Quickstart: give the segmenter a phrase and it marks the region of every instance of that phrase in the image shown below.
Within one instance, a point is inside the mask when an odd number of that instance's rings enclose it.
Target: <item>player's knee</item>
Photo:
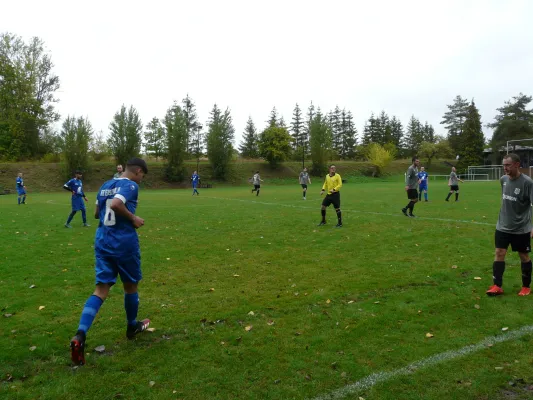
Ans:
[[[496,247],[495,254],[495,261],[504,261],[507,251],[507,249],[497,248]]]
[[[530,253],[523,253],[519,252],[519,256],[522,263],[526,263],[530,261],[531,261],[529,254]]]
[[[97,284],[95,290],[93,294],[97,296],[103,300],[105,300],[109,294],[110,286],[109,284]]]
[[[130,294],[136,293],[138,289],[138,284],[136,283],[129,282],[125,282],[123,283],[124,291],[125,293]]]

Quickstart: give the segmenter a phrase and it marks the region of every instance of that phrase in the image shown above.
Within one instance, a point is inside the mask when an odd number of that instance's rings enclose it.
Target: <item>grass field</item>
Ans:
[[[19,399],[302,399],[307,398],[392,399],[525,399],[533,396],[533,362],[530,355],[533,298],[516,296],[521,286],[519,257],[510,256],[504,280],[505,296],[488,299],[483,292],[491,285],[494,227],[499,207],[499,183],[476,182],[462,184],[460,202],[443,202],[448,188],[444,183],[430,186],[430,203],[416,204],[416,219],[405,218],[399,211],[407,202],[402,182],[347,183],[342,190],[343,228],[335,229],[334,210],[328,209],[328,226],[316,227],[320,219],[319,184],[311,184],[307,202],[302,200],[299,185],[269,187],[266,181],[258,198],[246,187],[201,190],[201,196],[192,198],[189,190],[141,191],[137,214],[146,220],[140,231],[144,278],[140,287],[140,318],[150,317],[155,332],[142,334],[134,341],[126,341],[122,290],[115,286],[87,336],[87,366],[73,369],[70,364],[68,344],[76,329],[83,304],[94,288],[93,243],[96,221],[88,228],[81,228],[81,217],[76,215],[71,231],[62,227],[71,208],[68,192],[30,195],[26,206],[16,206],[16,196],[0,196],[0,309],[0,398]],[[465,346],[483,343],[479,348],[464,351]],[[99,345],[106,345],[104,354],[93,351]]]

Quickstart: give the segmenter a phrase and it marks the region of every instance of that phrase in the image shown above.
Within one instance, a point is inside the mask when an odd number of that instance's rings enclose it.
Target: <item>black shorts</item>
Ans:
[[[322,203],[322,206],[327,207],[332,204],[333,204],[334,208],[339,209],[340,207],[340,192],[334,192],[334,193],[326,195]]]
[[[495,233],[495,248],[507,249],[510,243],[513,252],[528,253],[531,251],[531,233],[517,234],[512,234],[496,230]]]
[[[303,189],[307,189],[307,184],[301,184],[301,186]]]
[[[260,189],[260,185],[254,185],[254,190],[256,190]]]
[[[457,185],[451,185],[450,187],[450,191],[459,191],[459,186]]]
[[[407,195],[408,199],[412,200],[413,199],[418,199],[418,191],[415,189],[408,189],[407,191]]]

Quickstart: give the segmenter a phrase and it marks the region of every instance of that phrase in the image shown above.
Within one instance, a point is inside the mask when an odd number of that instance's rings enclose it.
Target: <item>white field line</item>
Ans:
[[[230,198],[204,196],[204,198],[223,200],[227,200],[236,201],[266,205],[273,205],[277,206],[301,209],[317,210],[317,207],[309,207],[294,205],[278,203],[250,200]],[[462,220],[441,218],[431,217],[418,217],[418,216],[414,219],[425,220],[430,220],[446,222],[460,223],[480,225],[491,226],[496,226],[495,223],[480,222],[468,220]],[[392,217],[407,218],[402,214],[400,212],[400,208],[397,214],[367,211],[344,209],[346,208],[341,207],[342,212],[349,212],[367,214],[385,216]]]
[[[399,369],[391,371],[381,372],[369,375],[356,382],[335,390],[329,393],[317,396],[312,400],[326,400],[341,399],[359,392],[367,390],[376,385],[401,376],[411,375],[420,369],[430,367],[444,362],[463,357],[486,348],[487,346],[514,340],[533,333],[533,325],[525,326],[515,331],[500,335],[487,337],[477,344],[466,346],[457,350],[453,350],[437,354],[415,362]]]

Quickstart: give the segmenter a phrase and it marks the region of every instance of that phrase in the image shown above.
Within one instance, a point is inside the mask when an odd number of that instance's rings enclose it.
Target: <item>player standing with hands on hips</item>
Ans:
[[[149,319],[137,321],[139,303],[138,284],[142,278],[139,241],[136,230],[144,225],[144,220],[135,215],[138,199],[138,185],[148,171],[145,160],[134,158],[128,161],[125,172],[118,178],[109,180],[103,184],[97,195],[95,218],[100,220],[95,239],[95,259],[96,287],[92,295],[87,299],[81,315],[77,332],[70,342],[71,358],[74,364],[82,366],[85,362],[85,349],[86,335],[103,303],[106,299],[111,288],[116,283],[117,275],[120,275],[124,290],[124,304],[127,320],[126,337],[132,340],[137,334],[146,330],[150,323]]]
[[[26,204],[26,186],[24,185],[23,178],[23,174],[19,173],[17,178],[16,181],[16,185],[18,196],[18,205],[22,204]]]
[[[522,288],[518,294],[520,296],[526,296],[530,294],[530,288],[532,272],[532,262],[529,255],[531,248],[531,238],[533,234],[532,216],[533,190],[533,180],[520,172],[520,157],[515,154],[507,154],[503,160],[503,165],[505,174],[500,180],[502,191],[502,202],[495,233],[495,257],[493,265],[493,285],[485,293],[490,296],[496,296],[504,293],[502,287],[505,268],[505,257],[510,244],[513,252],[518,252],[521,261],[522,281]]]
[[[449,181],[450,191],[446,199],[444,200],[448,201],[452,194],[455,192],[455,199],[456,203],[458,201],[459,193],[459,189],[458,182],[464,183],[464,181],[458,178],[455,167],[452,167],[452,171],[450,175]]]
[[[336,226],[338,228],[342,227],[342,218],[340,206],[340,189],[342,186],[342,180],[340,175],[336,173],[336,168],[334,164],[329,167],[329,172],[325,179],[320,195],[322,195],[327,190],[327,194],[322,203],[321,209],[321,213],[322,219],[318,226],[326,225],[326,208],[332,203],[337,213],[338,222]]]
[[[64,226],[67,228],[73,228],[70,224],[73,218],[77,211],[81,211],[82,215],[83,225],[85,227],[91,226],[87,223],[86,214],[86,210],[84,202],[84,199],[87,203],[87,198],[83,191],[81,178],[82,176],[82,171],[78,170],[75,173],[75,177],[67,182],[63,187],[66,190],[71,192],[72,194],[71,202],[72,210]]]

